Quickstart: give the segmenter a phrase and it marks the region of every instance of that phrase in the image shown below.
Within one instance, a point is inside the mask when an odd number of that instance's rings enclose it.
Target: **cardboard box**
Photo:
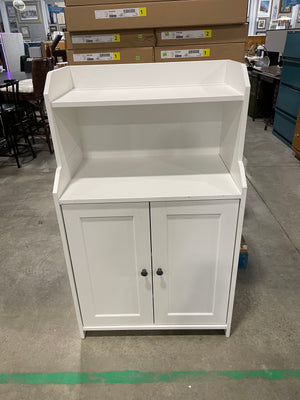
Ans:
[[[155,62],[163,62],[186,61],[213,60],[229,59],[240,62],[244,62],[244,42],[239,43],[220,44],[175,46],[155,47]]]
[[[179,0],[175,1],[168,1],[139,3],[119,4],[100,5],[65,7],[65,14],[67,27],[70,32],[75,32],[101,30],[153,28],[165,27],[210,25],[241,24],[246,21],[247,0],[232,0],[228,1],[220,0]]]
[[[65,5],[68,6],[77,6],[96,5],[100,5],[118,3],[130,3],[133,1],[131,0],[65,0]],[[146,0],[136,0],[135,2],[143,3]],[[153,1],[163,1],[161,0],[150,0]],[[169,0],[172,1],[177,1],[175,0]]]
[[[65,35],[67,45],[67,49],[83,49],[87,48],[92,49],[107,48],[108,46],[119,47],[153,47],[155,44],[155,35],[153,29],[141,29],[139,30],[126,30],[104,31],[92,32],[72,33],[66,32]]]
[[[152,47],[146,47],[142,48],[114,48],[87,49],[67,50],[67,58],[70,65],[85,65],[108,64],[114,64],[137,63],[148,63],[154,61],[154,52]]]
[[[248,35],[248,24],[238,24],[233,25],[224,25],[180,28],[162,29],[156,29],[156,40],[157,46],[181,45],[217,43],[246,42]]]

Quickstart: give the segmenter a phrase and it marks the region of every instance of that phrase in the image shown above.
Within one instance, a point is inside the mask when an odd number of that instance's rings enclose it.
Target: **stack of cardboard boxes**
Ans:
[[[219,59],[230,59],[242,62],[244,57],[244,48],[247,35],[247,26],[244,22],[246,18],[247,6],[247,0],[232,0],[224,2],[224,0],[170,0],[166,1],[154,0],[147,2],[140,0],[133,2],[126,0],[65,0],[66,5],[65,14],[68,31],[66,37],[67,53],[69,64],[76,65],[116,63],[156,62]]]

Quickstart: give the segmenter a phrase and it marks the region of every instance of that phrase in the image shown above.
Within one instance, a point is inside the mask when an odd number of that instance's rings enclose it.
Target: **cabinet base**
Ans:
[[[225,330],[226,337],[230,337],[230,330],[227,325],[145,325],[141,326],[84,326],[81,337],[84,339],[87,332],[96,331],[102,332],[105,331],[153,331],[174,330],[172,331],[179,330]]]

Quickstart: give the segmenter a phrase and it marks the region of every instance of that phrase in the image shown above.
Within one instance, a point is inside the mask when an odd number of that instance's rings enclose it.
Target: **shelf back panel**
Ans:
[[[205,149],[209,152],[216,152],[220,142],[222,107],[221,103],[212,104],[150,105],[119,107],[87,108],[77,109],[77,115],[81,131],[82,146],[85,157],[91,157],[97,153],[124,152],[138,152],[195,149]]]
[[[232,62],[227,60],[221,60],[219,61],[198,61],[192,63],[188,62],[172,63],[127,64],[119,65],[100,65],[74,66],[70,67],[75,89],[100,89],[113,88],[144,87],[177,86],[205,85],[223,83],[226,81],[226,76],[227,64]]]

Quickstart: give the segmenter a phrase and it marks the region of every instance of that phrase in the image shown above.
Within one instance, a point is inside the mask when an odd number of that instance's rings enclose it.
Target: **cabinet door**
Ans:
[[[153,260],[154,294],[154,318],[156,324],[205,325],[226,324],[228,303],[233,257],[239,202],[239,200],[207,202],[203,201],[151,203],[152,253]],[[162,276],[156,273],[163,272]]]
[[[132,204],[85,205],[69,205],[63,206],[63,213],[76,284],[84,326],[88,327],[105,326],[128,326],[148,324],[153,324],[153,314],[150,239],[149,214],[149,203],[144,203]],[[146,269],[148,273],[147,277],[141,275],[142,269]]]

